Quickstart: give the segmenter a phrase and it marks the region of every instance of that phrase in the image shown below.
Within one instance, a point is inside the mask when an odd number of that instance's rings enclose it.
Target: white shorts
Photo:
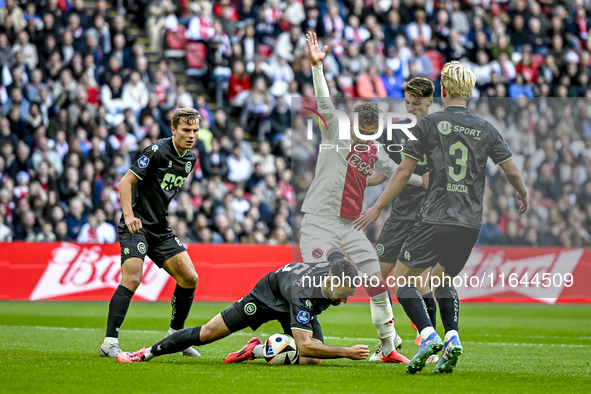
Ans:
[[[303,262],[317,262],[326,261],[328,252],[330,248],[335,246],[342,248],[359,268],[363,272],[368,275],[373,274],[380,271],[379,259],[372,244],[367,238],[364,232],[354,229],[352,220],[314,215],[315,214],[306,213],[303,218],[301,224],[300,248],[303,260]]]

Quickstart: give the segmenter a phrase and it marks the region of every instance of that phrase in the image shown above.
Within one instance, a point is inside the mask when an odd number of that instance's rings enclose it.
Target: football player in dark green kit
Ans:
[[[406,367],[406,371],[413,374],[422,370],[429,356],[443,349],[442,357],[433,372],[452,372],[464,350],[459,339],[459,299],[452,280],[464,267],[477,240],[481,225],[487,161],[489,157],[503,170],[508,180],[517,192],[517,198],[523,202],[518,214],[526,213],[528,205],[528,196],[520,172],[512,161],[512,154],[500,133],[488,122],[469,111],[466,106],[475,84],[474,74],[457,62],[450,62],[444,66],[441,76],[443,111],[431,114],[419,120],[413,131],[417,139],[408,143],[404,151],[405,157],[392,176],[382,195],[373,207],[364,212],[355,224],[358,229],[365,229],[376,220],[383,208],[400,192],[419,161],[426,155],[430,182],[421,213],[421,218],[409,234],[402,248],[393,274],[396,280],[395,290],[399,300],[407,314],[417,327],[422,338],[421,346],[415,356]],[[434,290],[445,332],[444,341],[438,336],[433,327],[424,302],[411,278],[420,275],[423,270],[434,266],[431,275],[443,280]]]
[[[183,108],[176,111],[173,115],[171,127],[172,137],[161,139],[147,147],[120,182],[119,187],[122,210],[122,216],[118,228],[118,233],[121,246],[121,281],[110,301],[106,334],[105,340],[100,348],[100,355],[104,357],[116,357],[121,351],[118,344],[119,329],[125,318],[132,297],[141,283],[144,259],[146,255],[173,277],[177,283],[172,300],[172,315],[170,327],[167,336],[183,328],[191,308],[198,279],[194,266],[183,244],[174,234],[168,223],[168,205],[176,195],[195,166],[197,156],[190,150],[197,141],[201,117],[197,109]],[[182,351],[184,355],[196,357],[200,356],[196,350],[190,347]]]

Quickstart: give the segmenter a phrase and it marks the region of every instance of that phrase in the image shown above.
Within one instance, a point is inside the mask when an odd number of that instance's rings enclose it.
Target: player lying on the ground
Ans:
[[[326,45],[321,51],[315,33],[307,33],[306,37],[312,68],[313,82],[319,110],[326,121],[327,127],[321,127],[322,142],[335,147],[335,149],[323,149],[319,152],[314,177],[302,206],[302,210],[305,214],[301,223],[300,248],[304,262],[318,262],[324,259],[329,248],[335,246],[341,247],[355,263],[369,278],[366,288],[370,297],[370,306],[372,321],[378,333],[383,353],[382,362],[393,363],[408,363],[408,359],[395,351],[402,343],[394,328],[394,320],[387,287],[381,275],[378,257],[371,243],[364,234],[354,230],[353,220],[357,219],[362,209],[364,192],[367,186],[370,175],[375,172],[391,176],[397,166],[375,141],[358,138],[354,133],[351,121],[350,138],[341,139],[339,135],[339,122],[336,116],[329,112],[334,109],[323,73],[322,62],[328,50]],[[369,101],[357,106],[352,110],[358,115],[358,127],[361,134],[370,136],[375,134],[379,126],[380,111],[376,102]],[[427,187],[428,179],[414,174],[408,181],[412,185]],[[371,280],[372,276],[379,280]]]
[[[419,221],[419,214],[427,191],[421,187],[407,184],[392,202],[392,207],[390,215],[383,227],[376,244],[375,250],[380,259],[381,274],[386,280],[396,263],[400,250],[413,226]],[[428,115],[428,111],[433,102],[434,84],[428,78],[417,77],[403,84],[404,100],[407,111],[419,120]],[[431,291],[426,285],[418,289],[426,305],[434,329],[436,325],[437,304]],[[428,173],[427,161],[424,156],[413,170],[414,175],[421,176]],[[398,144],[404,147],[408,139],[403,133],[393,133],[392,138],[388,143]],[[400,164],[405,152],[390,151],[389,156],[395,163]],[[387,179],[385,175],[374,173],[370,178],[369,183],[378,184]],[[369,361],[382,361],[382,348],[379,344],[374,354],[370,357]],[[421,275],[427,284],[431,268],[424,271]],[[438,361],[438,355],[432,355],[428,361],[429,363]],[[420,345],[421,338],[417,329],[415,344]],[[408,123],[409,119],[401,122]]]
[[[99,354],[104,357],[116,357],[121,351],[118,342],[119,331],[128,310],[132,297],[141,283],[144,259],[147,254],[158,267],[162,268],[174,278],[177,283],[171,302],[173,311],[168,335],[183,328],[191,308],[198,279],[194,266],[184,246],[171,229],[168,223],[168,205],[178,192],[194,167],[197,159],[191,149],[197,141],[201,117],[197,110],[190,108],[182,108],[174,112],[171,124],[172,137],[160,139],[145,149],[138,160],[130,169],[119,184],[122,212],[118,230],[121,247],[121,281],[110,301],[105,339],[100,348]],[[199,353],[193,348],[179,349],[184,355],[198,357]]]
[[[369,348],[365,345],[357,345],[350,347],[337,347],[324,345],[322,330],[317,316],[330,306],[348,302],[347,298],[355,293],[356,288],[352,287],[359,278],[357,268],[347,260],[341,250],[335,249],[330,251],[327,261],[319,263],[291,263],[264,276],[250,293],[202,326],[180,330],[148,348],[135,352],[121,352],[118,357],[119,362],[133,362],[148,361],[154,357],[177,352],[190,346],[201,346],[224,338],[247,327],[255,330],[264,323],[275,320],[280,322],[285,333],[294,337],[300,355],[299,364],[320,364],[322,359],[339,358],[349,358],[355,360],[363,360],[369,356]],[[242,349],[229,355],[224,359],[224,363],[241,362],[263,357],[263,343],[257,338],[252,338]],[[340,286],[331,287],[333,276],[343,282]]]
[[[445,110],[427,116],[419,121],[413,131],[418,140],[409,143],[405,149],[405,157],[374,206],[363,213],[354,225],[363,230],[376,220],[382,210],[403,188],[418,162],[426,155],[430,176],[430,183],[421,214],[421,220],[410,232],[400,253],[393,274],[396,279],[404,277],[406,285],[395,289],[399,300],[407,314],[420,331],[422,343],[417,353],[407,366],[405,371],[412,373],[422,370],[429,356],[443,349],[443,354],[433,372],[452,372],[463,351],[459,338],[459,298],[451,280],[464,268],[479,234],[482,218],[484,189],[488,156],[503,170],[509,182],[517,190],[517,198],[523,202],[518,214],[526,212],[528,205],[528,196],[520,172],[512,162],[510,150],[500,133],[489,123],[469,111],[466,106],[475,84],[474,74],[455,61],[446,64],[441,73],[442,99]],[[414,283],[409,283],[409,278],[418,276],[425,268],[434,267],[430,275],[446,278],[445,282],[434,290],[445,332],[445,345],[435,331],[422,299]]]

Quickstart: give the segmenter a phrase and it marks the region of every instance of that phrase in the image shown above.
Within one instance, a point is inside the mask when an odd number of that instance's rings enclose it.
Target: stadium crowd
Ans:
[[[516,218],[514,197],[509,196],[502,177],[491,166],[480,244],[564,246],[589,245],[591,229],[591,183],[587,179],[591,167],[590,84],[590,5],[588,0],[435,1],[431,0],[318,0],[220,1],[122,0],[113,3],[97,0],[90,11],[83,0],[0,0],[0,50],[2,118],[0,124],[0,240],[40,241],[75,240],[82,242],[115,242],[120,212],[117,184],[139,152],[159,138],[170,136],[170,118],[178,107],[195,107],[204,117],[197,146],[199,164],[170,208],[170,225],[183,242],[289,243],[297,238],[299,203],[313,176],[314,151],[302,142],[303,122],[297,120],[292,128],[291,98],[307,99],[315,95],[303,31],[314,30],[331,49],[323,64],[332,97],[402,97],[401,83],[415,76],[427,76],[436,82],[442,63],[456,59],[472,68],[478,81],[473,94],[474,110],[494,122],[508,141],[524,173],[533,200],[529,215]],[[205,43],[207,73],[196,80],[202,85],[202,94],[192,95],[180,84],[164,58],[150,68],[146,49],[161,55],[167,47],[166,33],[181,32],[186,40]],[[129,32],[128,21],[140,27],[150,41],[147,49]]]

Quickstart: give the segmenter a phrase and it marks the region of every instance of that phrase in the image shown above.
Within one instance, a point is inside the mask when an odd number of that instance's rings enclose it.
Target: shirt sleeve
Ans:
[[[305,304],[303,300],[299,298],[294,298],[290,305],[291,320],[290,325],[291,328],[309,332],[313,332],[312,321],[312,315],[311,311]]]
[[[385,175],[389,178],[391,178],[394,172],[399,165],[393,160],[383,151],[383,145],[377,152],[378,159],[375,164],[375,171],[379,174]],[[422,177],[412,173],[411,177],[407,183],[416,186],[422,186]]]
[[[512,154],[507,144],[504,139],[498,131],[493,126],[489,126],[492,128],[491,138],[492,136],[492,142],[489,148],[488,155],[496,165],[504,163],[512,158]]]
[[[412,158],[420,162],[425,154],[427,146],[427,128],[429,120],[426,118],[421,118],[417,123],[413,130],[413,134],[418,140],[409,140],[401,154]]]
[[[316,67],[312,66],[313,83],[319,112],[321,113],[328,127],[327,129],[323,124],[320,128],[322,137],[325,140],[333,140],[338,133],[338,122],[336,118],[333,114],[322,114],[322,110],[328,109],[332,110],[335,109],[334,105],[330,97],[329,90],[323,72],[323,65]]]
[[[145,149],[140,155],[137,161],[133,164],[129,170],[141,180],[144,180],[147,176],[149,172],[153,172],[158,166],[158,160],[160,156],[159,149],[158,145],[152,144]]]

